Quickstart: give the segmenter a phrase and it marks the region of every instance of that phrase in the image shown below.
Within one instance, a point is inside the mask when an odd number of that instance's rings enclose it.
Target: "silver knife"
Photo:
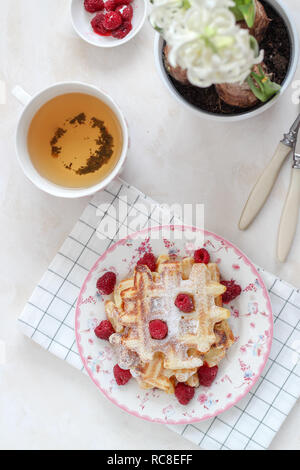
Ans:
[[[299,137],[298,139],[299,143],[294,145],[293,160],[291,178],[289,188],[282,213],[279,227],[277,245],[277,257],[279,261],[284,262],[290,250],[296,231],[299,213],[300,201],[300,155],[297,151],[300,147]]]
[[[296,143],[300,122],[300,112],[287,134],[284,134],[284,137],[278,145],[274,155],[272,159],[264,170],[260,176],[251,192],[244,208],[238,225],[241,230],[245,230],[250,225],[265,203],[273,187],[283,163],[294,147]]]

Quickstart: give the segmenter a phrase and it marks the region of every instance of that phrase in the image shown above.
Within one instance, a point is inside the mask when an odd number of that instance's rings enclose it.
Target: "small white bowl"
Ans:
[[[131,3],[133,10],[132,29],[129,34],[122,39],[117,39],[110,36],[101,36],[94,32],[90,22],[97,13],[88,13],[84,7],[84,0],[72,0],[71,5],[71,18],[74,29],[81,38],[90,44],[98,47],[109,48],[121,45],[127,42],[135,36],[141,29],[145,21],[147,14],[147,5],[146,0],[135,0]]]

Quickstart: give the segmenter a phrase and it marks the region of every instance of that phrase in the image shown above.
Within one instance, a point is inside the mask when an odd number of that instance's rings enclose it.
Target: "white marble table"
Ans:
[[[191,449],[196,447],[163,426],[141,421],[122,412],[104,398],[87,378],[21,335],[16,326],[16,320],[32,290],[85,206],[86,200],[60,200],[42,193],[26,180],[17,164],[14,145],[14,132],[21,107],[10,94],[11,87],[21,84],[31,94],[54,82],[66,80],[83,80],[106,90],[119,102],[129,122],[132,142],[123,178],[161,202],[205,203],[205,227],[222,235],[236,244],[259,264],[300,288],[300,223],[294,246],[288,261],[282,265],[276,262],[274,254],[278,224],[284,197],[288,187],[290,164],[286,164],[275,189],[263,212],[246,232],[237,231],[237,222],[248,193],[258,174],[270,157],[281,135],[290,125],[298,110],[291,102],[291,91],[270,111],[253,120],[230,124],[215,124],[196,117],[180,106],[167,92],[156,73],[153,56],[153,32],[147,23],[134,41],[113,50],[102,50],[89,46],[76,36],[71,27],[68,0],[15,0],[11,2],[0,0],[0,80],[5,81],[7,93],[6,103],[0,105],[1,127],[0,147],[1,161],[0,192],[1,261],[0,276],[1,309],[0,314],[0,339],[7,343],[7,361],[0,369],[0,448],[53,449],[143,449]],[[298,403],[273,442],[272,449],[300,449],[300,404]],[[285,0],[293,10],[300,32],[300,5],[298,0]]]

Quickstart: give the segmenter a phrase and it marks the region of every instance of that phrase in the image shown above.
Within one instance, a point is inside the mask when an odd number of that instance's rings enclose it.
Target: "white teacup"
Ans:
[[[106,187],[120,172],[126,158],[128,147],[128,128],[123,113],[115,102],[106,94],[95,87],[81,82],[63,82],[53,85],[32,97],[19,86],[15,87],[12,91],[13,95],[25,106],[18,123],[16,135],[16,148],[19,162],[25,174],[37,187],[46,192],[57,197],[74,198],[86,196],[90,195]],[[48,101],[56,97],[68,93],[84,93],[98,98],[110,107],[118,119],[121,127],[123,138],[123,144],[121,154],[118,163],[109,175],[102,181],[89,187],[81,188],[70,188],[57,185],[39,174],[32,163],[27,146],[27,136],[29,127],[33,118],[39,109]]]

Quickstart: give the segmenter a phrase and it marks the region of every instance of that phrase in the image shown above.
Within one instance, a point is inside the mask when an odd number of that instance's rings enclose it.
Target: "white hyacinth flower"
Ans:
[[[263,50],[259,54],[257,44],[247,29],[242,29],[236,22],[235,16],[230,9],[235,3],[231,0],[152,0],[153,5],[150,17],[151,24],[163,37],[170,47],[169,60],[172,67],[179,66],[187,71],[187,77],[192,84],[201,87],[207,87],[214,84],[243,82],[250,73],[253,66],[263,61]]]

